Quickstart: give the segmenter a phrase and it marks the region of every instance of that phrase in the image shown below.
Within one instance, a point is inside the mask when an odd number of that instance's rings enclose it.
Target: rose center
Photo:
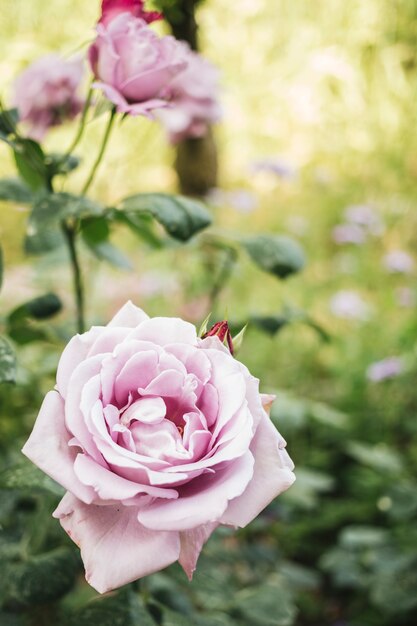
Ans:
[[[125,426],[129,426],[132,421],[135,420],[147,424],[159,424],[165,418],[167,410],[164,400],[160,397],[144,397],[137,400],[126,409],[123,413],[120,422]]]

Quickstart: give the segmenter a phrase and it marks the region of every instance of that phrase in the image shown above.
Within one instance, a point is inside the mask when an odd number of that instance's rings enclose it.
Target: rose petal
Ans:
[[[82,399],[84,386],[95,376],[99,373],[102,365],[102,355],[97,355],[82,362],[74,371],[70,379],[68,387],[68,392],[65,404],[65,419],[66,425],[69,431],[80,443],[85,451],[86,451],[99,463],[101,456],[97,450],[90,432],[86,424],[84,416],[80,407]]]
[[[71,339],[65,348],[61,356],[58,366],[56,380],[57,378],[57,388],[63,398],[65,398],[67,392],[69,380],[75,368],[86,358],[89,351],[96,340],[101,334],[102,328],[98,327],[94,327],[83,335],[77,334]]]
[[[191,324],[179,318],[174,318],[154,317],[142,323],[137,329],[133,330],[129,338],[132,338],[149,341],[162,346],[172,343],[179,342],[193,345],[197,345],[197,335],[195,327]]]
[[[115,315],[112,319],[107,326],[110,327],[121,327],[134,328],[140,324],[144,321],[149,319],[149,317],[143,310],[136,306],[129,300]]]
[[[136,507],[86,505],[67,493],[54,513],[54,517],[60,519],[62,526],[73,540],[80,548],[86,571],[86,580],[100,593],[104,593],[164,568],[177,560],[180,552],[179,534],[174,532],[153,532],[138,524]]]
[[[88,357],[94,356],[98,354],[102,354],[111,353],[118,344],[122,342],[129,333],[131,329],[120,327],[100,327],[100,333],[97,339],[93,343],[88,353]]]
[[[138,392],[138,387],[145,387],[151,383],[158,374],[158,353],[154,350],[148,350],[135,353],[128,359],[115,380],[114,387],[114,393],[118,406],[123,406],[127,403],[130,393]]]
[[[73,465],[80,448],[70,447],[68,443],[71,437],[65,426],[64,402],[57,391],[50,391],[45,398],[31,434],[22,451],[29,459],[47,474],[86,503],[92,502],[95,498],[95,493],[91,488],[80,483],[74,471]]]
[[[180,538],[181,546],[179,560],[180,565],[182,566],[190,581],[192,580],[193,574],[196,568],[197,560],[204,545],[212,533],[217,527],[218,523],[208,523],[191,530],[185,531],[180,533]]]
[[[138,519],[146,527],[155,530],[189,530],[206,523],[218,521],[226,510],[228,501],[242,494],[252,477],[254,461],[251,453],[249,452],[236,460],[230,463],[221,471],[211,474],[200,476],[199,480],[190,483],[181,488],[178,500],[172,501],[162,501],[158,500],[138,512]]]
[[[178,495],[177,491],[173,489],[167,489],[138,484],[121,477],[109,470],[99,465],[86,455],[82,454],[78,454],[74,463],[74,472],[80,482],[85,485],[92,487],[102,500],[115,500],[122,501],[133,497],[139,494],[145,494],[160,498],[176,499]]]
[[[254,472],[253,477],[243,494],[229,502],[227,509],[221,517],[220,522],[226,524],[243,527],[253,520],[274,498],[291,486],[295,479],[292,469],[295,467],[283,448],[285,442],[265,413],[257,428],[251,447],[255,460]]]

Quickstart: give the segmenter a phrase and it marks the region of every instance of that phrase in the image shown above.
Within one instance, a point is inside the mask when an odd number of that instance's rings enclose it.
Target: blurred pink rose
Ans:
[[[149,115],[153,109],[166,106],[169,86],[174,77],[187,66],[187,46],[170,36],[160,37],[150,29],[144,20],[127,13],[121,13],[106,25],[97,24],[97,37],[89,51],[89,58],[93,73],[98,81],[95,86],[103,91],[106,97],[115,104],[119,112],[135,115]]]
[[[20,121],[27,123],[29,127],[28,136],[38,141],[42,140],[50,127],[57,126],[66,120],[74,118],[82,109],[83,101],[78,92],[79,87],[83,77],[83,66],[80,60],[67,61],[56,55],[48,55],[31,64],[15,81],[13,101],[19,112]]]
[[[177,318],[150,318],[129,301],[106,327],[94,327],[85,334],[74,336],[64,351],[58,367],[56,389],[47,394],[32,433],[23,450],[25,455],[68,490],[54,514],[81,551],[89,583],[102,593],[161,569],[178,560],[190,579],[203,545],[218,525],[245,526],[276,496],[294,482],[293,464],[285,450],[285,443],[266,414],[273,397],[259,394],[258,382],[216,337],[198,338],[194,326]]]
[[[144,5],[145,4],[144,0],[103,0],[101,9],[102,13],[100,20],[105,26],[120,13],[129,13],[144,20],[146,23],[151,23],[162,18],[162,14],[154,11],[150,12],[145,10]]]
[[[176,143],[187,138],[196,138],[204,136],[207,132],[209,124],[219,121],[221,117],[221,108],[218,100],[219,84],[219,73],[217,68],[209,61],[197,53],[189,50],[187,57],[188,64],[186,70],[176,77],[170,86],[170,106],[158,112],[158,117],[164,126],[172,143]]]

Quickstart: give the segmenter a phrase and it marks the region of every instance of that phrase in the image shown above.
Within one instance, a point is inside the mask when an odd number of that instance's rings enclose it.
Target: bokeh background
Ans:
[[[416,320],[417,156],[417,3],[413,0],[239,0],[205,0],[198,12],[202,52],[221,68],[224,122],[214,129],[220,157],[219,187],[209,196],[216,229],[223,233],[280,232],[296,237],[306,250],[308,261],[305,271],[283,282],[260,272],[242,255],[215,303],[220,314],[243,323],[250,316],[281,316],[286,307],[307,312],[328,337],[301,323],[289,323],[273,334],[250,326],[239,357],[262,382],[262,389],[279,395],[271,416],[285,437],[297,468],[297,483],[256,522],[235,537],[226,533],[209,542],[195,585],[180,592],[173,584],[183,585],[180,574],[152,576],[150,588],[156,593],[175,596],[182,606],[215,611],[219,624],[248,623],[258,626],[280,625],[387,626],[415,624],[417,608],[417,492],[415,481],[417,463]],[[121,272],[85,257],[89,323],[105,320],[128,298],[152,314],[182,316],[197,323],[205,317],[210,303],[207,295],[212,257],[197,243],[156,252],[139,245],[128,232],[120,231],[115,239],[133,262],[133,270]],[[32,60],[51,51],[71,55],[92,38],[99,2],[76,0],[2,0],[0,15],[0,90],[7,103],[14,77]],[[109,204],[135,191],[175,191],[174,153],[158,124],[142,119],[126,119],[116,131],[105,163],[91,193]],[[20,302],[50,288],[67,304],[60,318],[63,325],[72,313],[69,272],[64,258],[29,262],[21,250],[27,216],[25,208],[0,203],[0,237],[5,254],[6,276],[0,299],[1,315]],[[53,345],[40,357],[39,347],[21,348],[20,388],[1,395],[1,445],[5,453],[30,430],[43,392],[49,389],[60,350]],[[79,153],[87,163],[91,163],[105,122],[99,118],[90,123]],[[69,143],[74,129],[64,127],[49,134],[47,146],[52,152]],[[12,175],[14,166],[6,147],[0,145],[0,175]],[[78,189],[82,176],[75,172],[67,189]],[[232,612],[230,595],[240,597],[240,608]]]

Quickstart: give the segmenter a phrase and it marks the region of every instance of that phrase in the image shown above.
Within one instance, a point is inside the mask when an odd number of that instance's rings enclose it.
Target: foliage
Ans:
[[[48,623],[93,623],[107,618],[106,603],[114,603],[120,624],[142,623],[228,626],[289,623],[305,626],[413,626],[416,617],[416,528],[415,308],[398,307],[396,291],[405,287],[415,294],[414,276],[388,275],[380,266],[384,252],[399,245],[415,251],[416,215],[414,97],[416,80],[416,13],[413,1],[394,3],[374,0],[349,6],[339,0],[330,12],[326,4],[277,2],[227,3],[211,0],[199,8],[204,42],[211,57],[225,65],[229,100],[235,112],[219,135],[222,153],[228,157],[223,176],[227,189],[246,188],[260,196],[260,207],[254,213],[242,214],[229,205],[211,209],[214,225],[196,233],[183,247],[155,209],[124,211],[124,200],[142,192],[141,205],[155,180],[161,195],[172,189],[167,162],[161,167],[158,150],[148,150],[139,181],[137,159],[120,167],[121,148],[111,158],[111,173],[99,177],[88,208],[79,194],[82,165],[90,162],[106,112],[90,123],[81,162],[60,157],[62,133],[41,151],[31,143],[20,144],[18,153],[19,179],[7,160],[17,115],[10,110],[10,121],[0,118],[0,131],[5,143],[0,194],[4,218],[5,278],[14,277],[14,263],[29,262],[17,249],[23,241],[42,278],[32,295],[15,294],[1,300],[0,380],[0,446],[4,471],[1,495],[1,560],[24,584],[26,567],[53,567],[64,558],[79,575],[59,588]],[[260,377],[263,389],[278,394],[271,416],[285,437],[297,467],[297,481],[293,488],[249,527],[234,537],[218,532],[211,540],[190,586],[175,567],[144,580],[140,593],[96,599],[84,585],[79,564],[69,554],[65,536],[50,516],[58,497],[48,480],[34,472],[25,478],[18,451],[31,427],[45,389],[53,384],[58,351],[72,332],[70,282],[62,271],[66,242],[60,222],[61,216],[76,228],[79,256],[89,284],[88,319],[102,324],[116,306],[118,284],[125,298],[150,274],[154,291],[136,291],[152,313],[185,314],[198,322],[213,308],[215,319],[229,315],[237,331],[250,320],[239,357]],[[270,269],[282,266],[248,258],[247,241],[258,233],[291,234],[302,241],[308,257],[306,270],[281,282]],[[332,228],[343,219],[346,205],[369,203],[384,220],[386,233],[368,240],[365,246],[338,247],[331,238]],[[24,54],[11,40],[21,38],[16,15],[27,32],[39,27],[53,48],[63,35],[47,14],[37,21],[42,2],[26,3],[6,2],[4,55],[13,49],[16,67]],[[373,308],[373,318],[364,324],[334,318],[327,304],[336,289],[358,288]],[[3,606],[0,623],[19,626],[39,617],[41,606],[26,608],[32,593],[26,589],[19,600],[16,587],[0,590]],[[247,178],[248,160],[285,151],[300,165],[297,181],[289,181],[264,172]],[[53,290],[65,305],[59,317],[48,320],[17,315],[21,330],[14,331],[9,321],[24,303]],[[411,367],[399,377],[376,385],[366,379],[367,365],[393,352],[406,356]],[[124,153],[142,154],[146,145],[162,146],[159,136],[126,120],[117,128]],[[58,2],[69,23],[89,35],[85,16],[92,9],[81,2]],[[138,279],[99,265],[97,257],[119,267],[134,266]],[[36,340],[19,344],[15,339],[24,336],[22,326],[38,335]],[[64,35],[68,50],[79,43],[78,32]],[[57,205],[46,187],[47,178],[55,179]],[[166,273],[165,293],[155,290],[158,277]],[[30,208],[29,219],[15,208],[23,204]],[[39,51],[29,38],[27,55]],[[17,386],[14,363],[18,353]],[[323,343],[315,335],[324,329]],[[257,244],[255,256],[265,251]]]

